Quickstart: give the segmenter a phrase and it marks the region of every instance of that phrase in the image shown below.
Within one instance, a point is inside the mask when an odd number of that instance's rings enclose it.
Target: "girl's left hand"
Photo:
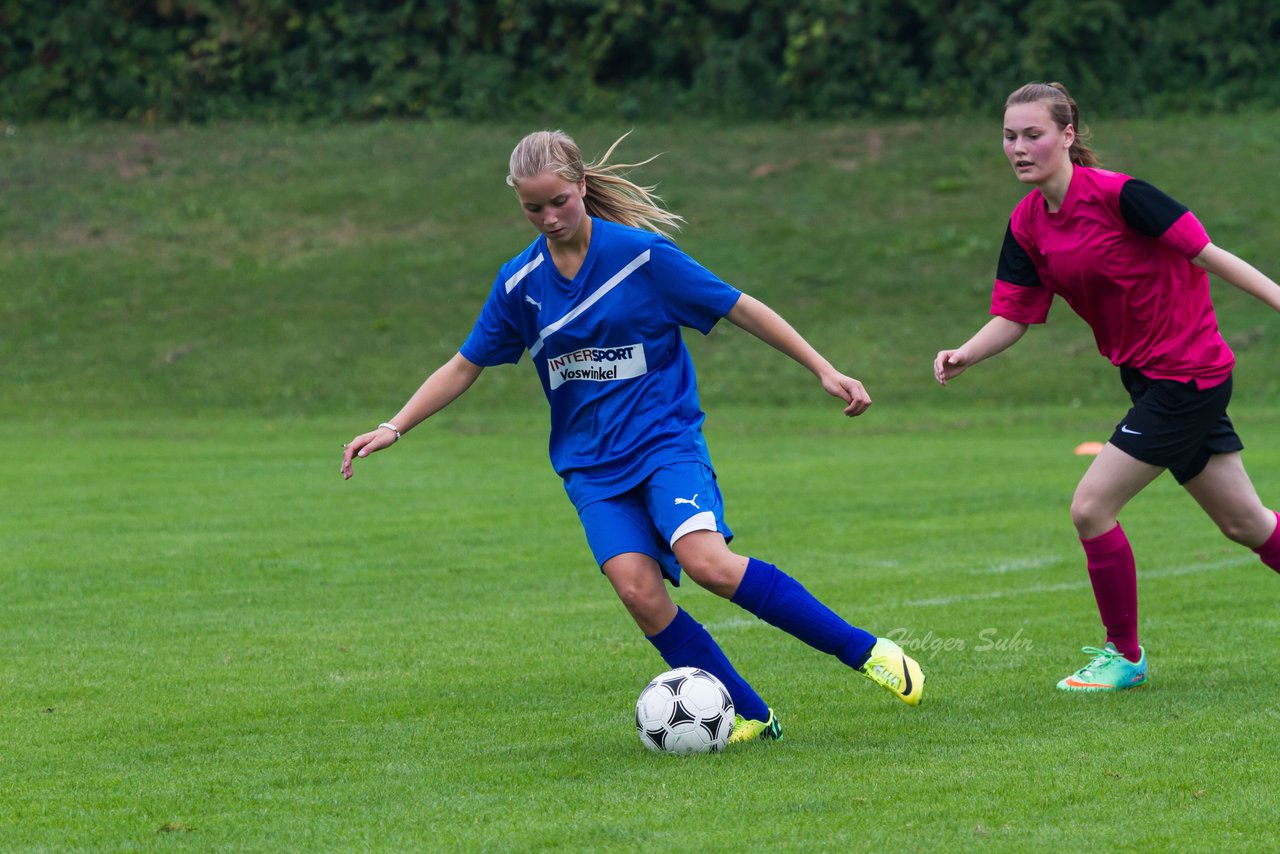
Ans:
[[[828,393],[845,401],[847,405],[844,409],[844,415],[851,417],[855,417],[865,412],[873,402],[860,381],[846,375],[835,373],[822,379],[823,387]]]

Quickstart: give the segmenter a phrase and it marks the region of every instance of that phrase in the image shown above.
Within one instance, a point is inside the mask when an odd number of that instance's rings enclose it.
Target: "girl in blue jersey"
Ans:
[[[501,268],[475,326],[458,353],[434,372],[393,418],[345,445],[341,472],[350,479],[353,460],[382,449],[463,394],[488,366],[517,362],[528,351],[551,408],[550,459],[579,515],[595,559],[641,630],[671,667],[696,666],[715,674],[728,688],[738,714],[730,743],[781,737],[777,715],[736,671],[708,632],[672,600],[664,581],[678,585],[682,570],[695,582],[857,670],[910,705],[919,704],[925,680],[918,665],[894,643],[852,626],[813,597],[803,586],[770,563],[736,554],[726,545],[732,537],[701,429],[703,421],[692,363],[681,336],[681,326],[708,333],[722,316],[809,368],[828,393],[845,401],[844,414],[857,417],[872,403],[860,382],[839,372],[772,309],[727,284],[681,251],[662,231],[680,226],[681,218],[661,207],[651,188],[638,186],[619,174],[634,165],[606,165],[617,143],[596,163],[585,164],[574,141],[559,130],[527,135],[512,151],[508,180],[539,237]]]

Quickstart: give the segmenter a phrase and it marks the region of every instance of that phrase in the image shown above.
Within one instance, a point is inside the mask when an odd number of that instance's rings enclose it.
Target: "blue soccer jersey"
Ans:
[[[591,241],[582,266],[572,281],[559,274],[542,235],[501,269],[478,320],[460,351],[467,360],[484,367],[516,362],[528,350],[551,407],[550,458],[576,508],[626,492],[663,464],[679,461],[710,462],[701,430],[703,419],[692,362],[679,331],[683,325],[707,334],[742,295],[680,250],[672,241],[655,233],[593,218]]]

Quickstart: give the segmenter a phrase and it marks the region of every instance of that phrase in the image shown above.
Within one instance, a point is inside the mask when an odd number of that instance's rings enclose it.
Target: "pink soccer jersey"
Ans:
[[[1038,187],[1014,208],[1002,250],[992,297],[991,314],[1022,323],[1045,323],[1054,294],[1060,295],[1091,326],[1100,353],[1117,365],[1134,368],[1151,378],[1195,382],[1199,388],[1210,388],[1228,378],[1235,357],[1219,332],[1205,271],[1191,262],[1211,241],[1202,225],[1188,209],[1146,182],[1105,170],[1076,166],[1062,208],[1050,214]]]

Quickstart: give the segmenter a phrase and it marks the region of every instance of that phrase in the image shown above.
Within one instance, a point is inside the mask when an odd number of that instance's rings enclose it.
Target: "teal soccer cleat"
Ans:
[[[1089,663],[1057,683],[1058,690],[1074,692],[1095,692],[1124,690],[1139,687],[1147,681],[1147,663],[1145,650],[1140,647],[1141,657],[1138,662],[1131,662],[1120,653],[1112,643],[1108,642],[1104,648],[1083,647],[1082,651],[1093,656]]]

